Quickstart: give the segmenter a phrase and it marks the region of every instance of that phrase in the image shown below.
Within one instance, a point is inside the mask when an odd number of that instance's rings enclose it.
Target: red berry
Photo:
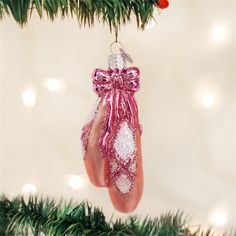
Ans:
[[[169,5],[169,4],[168,0],[158,0],[157,6],[161,9],[164,9],[168,7]]]

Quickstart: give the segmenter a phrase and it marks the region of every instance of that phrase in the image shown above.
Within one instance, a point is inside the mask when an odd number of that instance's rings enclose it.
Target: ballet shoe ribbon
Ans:
[[[99,141],[101,149],[103,156],[111,156],[113,148],[111,147],[112,139],[115,133],[117,133],[117,128],[123,121],[127,121],[130,126],[134,130],[139,127],[138,114],[138,110],[136,102],[133,94],[139,90],[140,86],[139,82],[139,78],[140,72],[138,68],[134,67],[129,68],[120,70],[121,69],[107,69],[109,70],[97,69],[95,70],[92,76],[93,82],[93,88],[95,92],[100,97],[102,97],[106,104],[106,113],[104,121],[104,127],[103,132]]]
[[[109,70],[96,69],[93,74],[92,79],[93,77],[93,87],[95,92],[100,96],[101,96],[112,90],[117,89],[133,93],[138,91],[140,87],[139,84],[139,75],[140,73],[138,68],[134,67],[130,67],[130,68],[121,70],[117,69],[113,70],[109,69]]]

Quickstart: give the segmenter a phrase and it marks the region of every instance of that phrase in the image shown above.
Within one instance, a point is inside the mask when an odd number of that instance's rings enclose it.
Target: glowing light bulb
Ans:
[[[214,95],[210,93],[205,93],[207,94],[203,94],[201,100],[202,104],[205,108],[209,108],[213,106],[214,106],[215,102],[215,97]]]
[[[22,100],[25,107],[34,107],[36,102],[36,92],[32,89],[27,89],[23,91],[22,96]]]
[[[215,210],[217,211],[213,211],[209,216],[209,219],[210,223],[217,227],[221,227],[225,225],[227,222],[227,213],[226,215],[225,211],[219,210]]]
[[[68,183],[71,188],[75,190],[77,190],[81,188],[82,188],[82,187],[84,183],[84,181],[82,177],[81,176],[73,175],[68,175],[67,178]]]
[[[54,92],[59,91],[61,89],[62,85],[59,79],[54,78],[50,78],[50,80],[49,78],[45,84],[45,86],[49,91]]]
[[[222,27],[216,26],[218,27],[214,27],[212,31],[212,36],[215,41],[221,41],[225,39],[225,31]]]
[[[28,195],[33,195],[37,193],[37,189],[35,185],[28,183],[29,184],[25,184],[22,188],[22,193]]]
[[[152,29],[153,28],[155,23],[153,19],[152,19],[148,21],[145,27],[147,29]]]

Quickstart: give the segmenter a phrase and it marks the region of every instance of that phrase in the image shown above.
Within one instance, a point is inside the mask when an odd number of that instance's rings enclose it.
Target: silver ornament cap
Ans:
[[[110,54],[108,61],[110,70],[111,69],[121,69],[119,70],[126,68],[126,61],[125,57],[121,54],[112,54],[111,56]]]
[[[125,69],[126,67],[126,62],[128,61],[129,63],[133,63],[133,61],[129,54],[125,52],[126,51],[122,48],[119,48],[120,53],[114,54],[112,53],[112,49],[111,52],[112,54],[110,55],[108,61],[110,70],[111,69]]]

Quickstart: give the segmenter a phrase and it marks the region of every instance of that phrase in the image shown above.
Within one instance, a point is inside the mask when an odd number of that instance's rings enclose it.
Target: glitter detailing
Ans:
[[[105,159],[105,180],[109,180],[108,185],[114,185],[121,194],[129,194],[133,189],[136,183],[137,167],[137,155],[136,132],[140,130],[138,115],[138,109],[136,101],[133,94],[139,90],[139,69],[135,67],[125,68],[117,68],[117,65],[115,69],[110,68],[109,70],[96,69],[93,74],[93,87],[99,98],[95,112],[90,117],[89,122],[84,126],[81,137],[85,154],[90,147],[87,147],[97,142],[99,146],[101,154],[100,157]],[[94,122],[95,121],[103,124],[100,137],[89,145],[88,142]],[[105,106],[105,114],[96,120],[96,115],[102,105]],[[85,157],[90,158],[89,154]]]
[[[138,163],[134,162],[130,165],[129,170],[130,172],[135,173],[137,169],[137,164]]]
[[[135,137],[135,131],[128,123],[125,119],[121,124],[117,126],[117,132],[114,136],[114,140],[113,145],[112,154],[110,158],[110,170],[111,178],[116,187],[120,192],[122,194],[128,194],[133,189],[135,182],[137,166],[137,149]]]
[[[130,192],[131,188],[131,182],[127,176],[128,175],[122,174],[117,178],[117,180],[115,182],[116,185],[119,190],[122,194],[126,194]]]
[[[98,97],[89,114],[87,119],[86,124],[88,124],[93,121],[94,118],[97,111],[98,107],[101,102],[101,97]]]
[[[111,173],[113,173],[117,170],[118,166],[118,165],[115,161],[111,161],[110,164],[111,169]]]
[[[82,142],[82,152],[83,158],[85,158],[87,150],[89,137],[91,129],[93,124],[93,120],[91,121],[84,126],[82,130],[81,140]]]
[[[133,136],[132,132],[127,123],[128,122],[123,122],[119,131],[118,132],[114,145],[115,150],[119,156],[122,160],[128,161],[130,155],[136,151],[136,145]]]

